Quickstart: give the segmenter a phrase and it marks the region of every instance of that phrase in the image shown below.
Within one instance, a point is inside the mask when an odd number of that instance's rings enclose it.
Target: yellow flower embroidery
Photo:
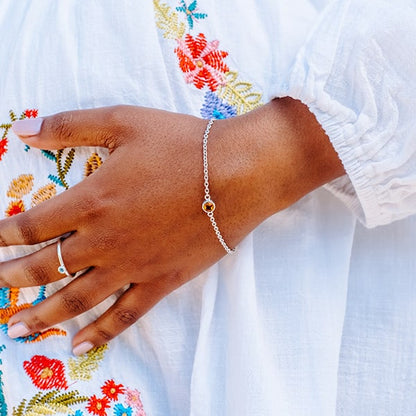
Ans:
[[[85,170],[84,174],[86,178],[88,176],[90,175],[96,171],[102,164],[103,163],[101,158],[97,153],[93,153],[89,158],[86,163],[85,166]]]
[[[32,195],[31,203],[32,207],[33,207],[45,201],[50,199],[54,196],[56,195],[56,188],[55,184],[51,183],[48,184],[42,187]]]
[[[32,174],[22,174],[17,178],[13,179],[11,183],[7,192],[7,196],[11,198],[17,199],[21,198],[31,192],[33,186],[34,178]]]

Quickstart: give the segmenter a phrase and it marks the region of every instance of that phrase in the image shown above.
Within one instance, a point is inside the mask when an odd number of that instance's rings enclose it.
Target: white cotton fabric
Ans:
[[[140,391],[147,416],[242,416],[247,415],[276,416],[413,416],[416,412],[416,338],[416,295],[414,251],[416,236],[416,166],[415,107],[416,83],[416,6],[414,1],[320,1],[300,0],[238,1],[198,0],[198,10],[208,16],[196,22],[192,34],[204,33],[208,40],[219,40],[219,49],[228,51],[227,65],[263,95],[263,101],[288,94],[305,102],[326,130],[345,167],[348,175],[310,194],[291,207],[269,218],[240,244],[237,251],[161,301],[137,323],[112,342],[90,380],[77,381],[74,386],[83,396],[101,395],[100,387],[109,379]],[[152,1],[106,1],[0,0],[0,35],[3,40],[0,63],[0,123],[8,122],[10,108],[19,113],[27,108],[38,108],[41,114],[118,104],[140,105],[199,115],[205,92],[185,83],[174,52],[176,41],[164,38],[156,25]],[[5,414],[39,391],[23,369],[23,363],[38,354],[67,363],[71,356],[71,337],[108,307],[112,299],[77,318],[59,325],[69,335],[50,337],[38,343],[17,343],[0,332],[0,367]],[[0,162],[0,210],[5,213],[10,202],[7,193],[11,180],[22,174],[34,175],[34,190],[46,184],[54,166],[40,151],[28,149],[10,132],[8,150]],[[79,148],[67,178],[71,186],[83,179],[85,161],[94,151],[105,157],[103,149]],[[21,256],[39,247],[0,248],[0,261]],[[38,292],[33,288],[22,291],[19,302],[33,302]],[[70,408],[86,416],[85,402]],[[369,227],[391,223],[372,230],[357,224],[357,217]],[[166,1],[173,12],[181,2]],[[48,295],[58,289],[62,282],[47,288]],[[24,195],[24,203],[30,207],[30,195]],[[112,407],[107,414],[118,414]]]
[[[413,214],[416,206],[416,177],[415,168],[416,146],[416,119],[413,112],[416,107],[416,50],[414,24],[416,20],[415,1],[402,1],[394,4],[384,0],[366,2],[352,1],[334,1],[319,21],[310,38],[302,48],[290,78],[288,94],[300,99],[308,105],[326,130],[345,167],[354,190],[345,178],[333,182],[330,188],[343,197],[347,203],[368,227],[386,224]]]

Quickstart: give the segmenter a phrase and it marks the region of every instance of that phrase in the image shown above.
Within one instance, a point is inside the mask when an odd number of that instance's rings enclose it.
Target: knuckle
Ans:
[[[90,302],[88,298],[84,296],[79,293],[66,293],[62,294],[61,303],[63,310],[67,313],[71,315],[78,315],[90,309]]]
[[[139,319],[140,315],[138,311],[133,309],[119,308],[114,311],[114,320],[115,320],[117,324],[121,324],[125,326],[129,326],[133,324]]]
[[[180,286],[189,281],[191,278],[190,274],[182,270],[179,270],[175,269],[168,273],[163,276],[163,282],[169,282],[173,285],[176,286]]]
[[[73,208],[76,213],[87,222],[93,221],[100,217],[101,213],[101,209],[102,203],[100,199],[94,194],[86,194],[81,198],[77,198],[73,203]]]
[[[43,320],[38,314],[34,313],[33,312],[30,318],[30,322],[26,321],[25,321],[32,332],[39,331],[40,331],[50,326],[50,325]]]
[[[129,123],[126,123],[127,119],[126,115],[131,107],[132,106],[124,105],[114,105],[116,106],[109,107],[107,116],[110,124],[112,126],[117,130],[121,128],[123,128]]]
[[[101,253],[107,254],[112,251],[118,248],[119,244],[120,244],[119,239],[115,236],[102,234],[98,234],[93,237],[92,246],[93,246],[95,251]]]
[[[109,331],[103,328],[97,326],[95,329],[95,331],[98,337],[105,342],[107,342],[114,338],[114,335]]]
[[[53,133],[59,137],[66,138],[72,138],[73,132],[70,126],[73,119],[72,113],[68,112],[63,112],[57,114],[49,119],[49,126]]]
[[[114,151],[116,149],[118,142],[118,140],[119,136],[118,136],[112,132],[106,132],[104,133],[103,134],[103,139],[102,137],[104,147],[106,147],[109,151],[110,153]]]
[[[34,244],[38,242],[38,234],[36,225],[31,223],[31,222],[26,216],[20,215],[22,216],[16,216],[16,232],[20,240],[26,245],[30,245]]]
[[[131,120],[129,116],[132,107],[127,105],[119,105],[108,108],[107,119],[108,125],[112,127],[106,131],[103,138],[105,146],[109,149],[110,152],[115,149],[122,138],[127,134],[131,134],[132,127],[131,124]]]
[[[36,286],[43,285],[48,283],[48,274],[49,270],[47,267],[40,265],[28,264],[23,267],[23,274],[26,281],[28,282],[29,286]]]

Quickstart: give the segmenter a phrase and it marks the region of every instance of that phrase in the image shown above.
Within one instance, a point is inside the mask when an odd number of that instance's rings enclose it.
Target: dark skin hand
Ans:
[[[127,289],[106,312],[77,333],[72,341],[74,354],[79,355],[112,339],[139,319],[162,298],[212,265],[226,254],[215,235],[209,220],[200,207],[204,197],[202,155],[202,137],[208,122],[191,116],[132,106],[119,106],[66,112],[44,118],[37,131],[22,121],[16,123],[14,129],[24,142],[31,146],[50,150],[78,146],[101,146],[109,149],[111,155],[96,172],[65,192],[24,213],[0,221],[0,246],[35,244],[72,232],[62,243],[62,253],[69,273],[88,270],[39,304],[15,314],[9,321],[10,337],[24,336],[40,331],[83,313],[128,284]],[[211,195],[217,206],[215,216],[220,230],[229,247],[235,247],[251,231],[266,218],[289,206],[314,189],[344,174],[344,169],[328,138],[314,117],[301,102],[288,98],[277,99],[251,113],[226,120],[217,120],[211,130],[208,143],[209,172]],[[46,284],[64,277],[58,271],[57,247],[55,242],[29,256],[0,263],[0,285],[6,287],[26,287]]]

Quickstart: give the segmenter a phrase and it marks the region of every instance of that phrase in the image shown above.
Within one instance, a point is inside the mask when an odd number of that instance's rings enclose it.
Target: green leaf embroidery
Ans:
[[[236,107],[237,111],[237,114],[243,114],[256,108],[262,105],[261,99],[263,94],[252,91],[253,85],[251,83],[238,80],[238,72],[231,71],[226,74],[226,81],[225,85],[219,87],[218,92],[219,97],[221,98],[229,104]]]
[[[179,39],[183,37],[185,33],[185,24],[179,20],[177,12],[172,11],[170,7],[166,4],[161,4],[159,0],[155,0],[153,1],[155,12],[156,20],[156,24],[158,28],[162,30],[164,38],[171,39]]]
[[[17,408],[13,408],[13,416],[20,416],[24,414],[23,412],[24,412],[25,407],[26,403],[26,399],[23,399]]]
[[[29,402],[24,398],[18,407],[13,409],[13,416],[31,416],[52,415],[60,413],[67,414],[73,414],[76,412],[70,407],[89,400],[87,396],[81,396],[77,390],[72,391],[59,394],[59,390],[54,390],[46,393],[39,392],[35,395],[32,398]]]
[[[108,348],[107,344],[94,349],[83,355],[76,358],[70,358],[68,361],[69,373],[69,377],[73,380],[79,380],[86,381],[92,379],[92,373],[98,369],[101,361],[103,360],[105,352]]]

